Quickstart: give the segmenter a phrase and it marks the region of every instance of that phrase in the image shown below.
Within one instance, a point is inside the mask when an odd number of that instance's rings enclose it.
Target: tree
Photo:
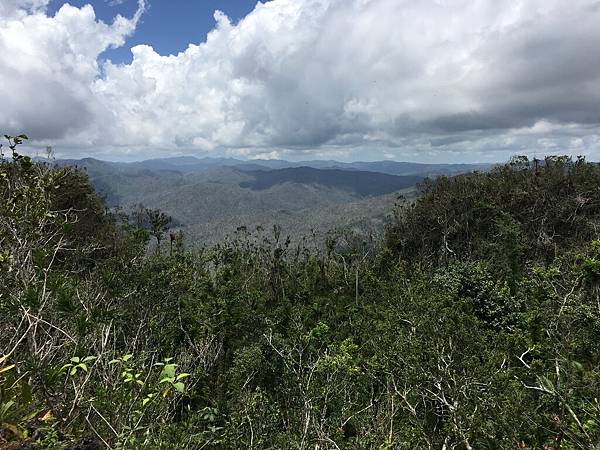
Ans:
[[[163,212],[158,209],[154,209],[146,208],[145,212],[148,222],[149,230],[151,235],[155,237],[157,241],[157,252],[160,252],[160,248],[162,239],[164,234],[169,228],[172,218]]]

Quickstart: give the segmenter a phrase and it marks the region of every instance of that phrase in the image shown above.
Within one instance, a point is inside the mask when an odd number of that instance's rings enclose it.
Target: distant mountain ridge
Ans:
[[[315,232],[321,235],[332,228],[340,227],[372,232],[380,232],[400,192],[409,197],[416,194],[415,186],[425,178],[445,174],[450,175],[473,170],[484,170],[490,166],[480,165],[422,164],[387,161],[346,163],[334,161],[309,161],[296,163],[282,160],[261,160],[247,161],[231,158],[197,158],[190,155],[133,162],[112,162],[91,158],[49,161],[56,164],[77,166],[86,170],[92,184],[105,198],[109,206],[129,210],[140,204],[165,211],[193,242],[215,243],[241,226],[249,227],[282,225],[284,233],[297,237]]]
[[[415,175],[428,176],[449,175],[478,170],[482,171],[490,169],[494,164],[440,164],[405,162],[388,160],[368,162],[363,161],[351,162],[343,162],[332,160],[312,160],[295,162],[284,160],[267,160],[263,159],[247,160],[232,158],[222,158],[206,157],[200,158],[193,156],[179,156],[163,158],[151,159],[134,162],[118,162],[106,161],[93,158],[58,160],[76,165],[86,165],[102,163],[121,168],[134,169],[169,170],[184,172],[196,172],[209,170],[218,167],[234,167],[243,170],[267,170],[293,168],[308,167],[316,169],[332,169],[368,171],[400,176]]]
[[[296,167],[282,169],[246,171],[246,173],[254,177],[254,180],[240,183],[241,187],[256,190],[264,190],[283,183],[290,182],[302,184],[313,184],[320,185],[330,188],[336,188],[350,191],[361,197],[382,195],[410,187],[415,185],[423,180],[424,176],[399,176],[367,171],[332,169],[317,169],[309,167]]]

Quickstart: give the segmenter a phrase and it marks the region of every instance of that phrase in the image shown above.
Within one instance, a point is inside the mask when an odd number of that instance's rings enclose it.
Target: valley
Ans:
[[[172,218],[171,228],[183,230],[189,245],[212,245],[233,234],[242,226],[250,232],[260,228],[267,230],[279,225],[282,233],[294,242],[315,235],[322,241],[328,231],[348,230],[358,234],[380,236],[392,210],[399,197],[410,200],[416,198],[418,184],[426,178],[444,174],[456,174],[467,170],[488,169],[486,165],[450,164],[420,164],[389,161],[353,163],[322,161],[293,162],[278,160],[246,161],[222,158],[176,157],[129,163],[117,163],[88,158],[80,160],[59,160],[52,163],[79,167],[87,173],[92,184],[111,208],[119,208],[127,213],[141,207],[160,209]]]

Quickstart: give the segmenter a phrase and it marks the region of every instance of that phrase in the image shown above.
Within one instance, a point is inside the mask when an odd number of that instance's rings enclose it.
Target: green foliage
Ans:
[[[8,434],[14,438],[26,438],[28,435],[28,430],[24,427],[24,423],[36,414],[31,414],[30,406],[32,401],[32,387],[24,376],[19,376],[17,364],[9,364],[7,355],[0,358],[0,429],[6,429]]]
[[[148,252],[148,238],[163,239],[167,216],[157,211],[135,217],[109,215],[80,172],[16,159],[0,162],[0,188],[7,201],[0,205],[0,420],[0,442],[21,441],[43,448],[64,448],[87,439],[99,448],[265,448],[399,449],[404,448],[597,448],[600,444],[600,351],[596,338],[600,336],[599,169],[596,165],[554,157],[537,166],[521,158],[491,172],[441,179],[428,185],[418,202],[398,211],[383,243],[347,233],[330,234],[323,248],[295,244],[276,227],[272,233],[239,231],[238,237],[199,251]]]
[[[161,211],[156,209],[151,209],[145,208],[145,214],[149,229],[151,235],[155,237],[157,241],[157,248],[160,248],[160,244],[163,236],[166,231],[167,231],[169,223],[171,222],[171,218]]]
[[[167,358],[162,362],[155,365],[162,368],[161,370],[158,383],[166,385],[161,396],[166,397],[170,392],[175,391],[181,394],[185,393],[185,384],[181,380],[191,375],[188,373],[176,373],[177,364],[171,363],[172,358]]]
[[[191,169],[192,166],[166,166],[135,164],[108,163],[90,158],[70,162],[85,167],[92,184],[106,199],[109,206],[117,207],[136,216],[134,222],[148,224],[145,209],[157,209],[172,217],[171,227],[182,229],[188,243],[193,245],[218,244],[242,227],[254,231],[260,226],[267,231],[277,224],[298,243],[303,239],[322,241],[329,230],[343,228],[361,229],[365,234],[374,233],[381,234],[386,219],[398,196],[392,191],[402,186],[410,186],[405,193],[409,196],[413,195],[413,183],[421,177],[400,178],[388,184],[384,181],[390,177],[372,170],[354,178],[351,184],[340,183],[339,170],[321,170],[319,177],[313,179],[295,175],[303,170],[298,168],[284,173],[283,179],[274,172],[277,183],[266,190],[255,190],[242,186],[260,175],[233,167],[207,166]],[[364,196],[374,185],[381,186],[382,182],[388,186],[385,190],[371,193],[390,192],[384,195]],[[410,176],[414,170],[433,171],[434,167],[411,168]]]
[[[495,269],[514,276],[531,260],[548,263],[565,249],[596,238],[596,225],[599,218],[600,178],[600,166],[587,163],[582,159],[573,162],[569,158],[549,157],[542,163],[536,161],[532,164],[524,157],[486,173],[473,173],[450,178],[442,177],[423,186],[424,195],[410,207],[408,212],[398,211],[396,221],[388,230],[387,243],[397,253],[408,259],[416,259],[431,264],[458,259],[481,259],[489,262]]]
[[[83,358],[77,357],[79,356],[75,356],[69,359],[71,362],[62,366],[61,371],[65,371],[68,369],[69,376],[75,376],[78,372],[82,372],[89,373],[88,364],[93,361],[97,358],[94,356],[88,356]]]

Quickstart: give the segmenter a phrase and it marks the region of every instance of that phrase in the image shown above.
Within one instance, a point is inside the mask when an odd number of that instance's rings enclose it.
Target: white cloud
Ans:
[[[0,4],[0,18],[17,18],[25,16],[25,15],[40,11],[44,11],[50,0],[3,0]]]
[[[217,152],[230,155],[284,155],[292,157],[344,154],[351,158],[414,155],[427,159],[459,154],[466,159],[484,159],[512,153],[561,148],[578,150],[600,158],[600,59],[592,57],[600,38],[600,5],[597,1],[535,0],[420,0],[275,0],[258,6],[238,24],[233,24],[221,13],[214,14],[218,24],[204,43],[192,44],[179,55],[161,56],[148,46],[134,46],[132,64],[98,66],[98,57],[107,47],[122,45],[126,36],[133,32],[140,13],[131,19],[119,17],[110,26],[97,21],[91,7],[64,6],[54,17],[46,17],[41,0],[10,0],[1,10],[0,51],[8,63],[0,68],[0,95],[6,106],[0,112],[0,128],[28,132],[40,140],[56,140],[62,148],[84,148],[86,152],[107,151],[117,155],[125,149],[143,152]]]
[[[15,1],[8,17],[3,15],[0,25],[0,54],[4,56],[0,68],[0,96],[3,106],[0,110],[0,127],[10,132],[22,130],[39,139],[58,139],[71,132],[84,132],[103,115],[102,104],[95,96],[93,87],[99,72],[97,56],[109,47],[122,45],[126,36],[133,32],[144,6],[143,1],[134,18],[130,19],[117,16],[111,26],[97,21],[92,6],[77,8],[65,4],[53,17],[48,17],[42,8],[44,1]],[[26,8],[35,4],[32,10]]]

